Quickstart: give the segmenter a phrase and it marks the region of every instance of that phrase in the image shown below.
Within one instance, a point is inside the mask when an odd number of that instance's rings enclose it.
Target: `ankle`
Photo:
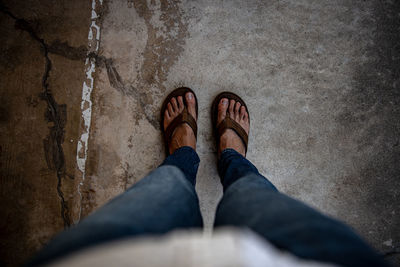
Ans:
[[[199,165],[200,159],[198,155],[195,150],[188,146],[184,146],[177,149],[167,157],[161,165],[161,166],[166,165],[171,165],[177,167],[184,173],[186,178],[194,185],[196,181],[196,176]]]
[[[236,134],[236,133],[229,129],[226,132],[221,135],[220,139],[218,156],[220,157],[220,155],[223,151],[227,149],[231,149],[235,151],[245,157],[246,155],[246,151],[243,143],[241,139]]]
[[[221,156],[218,161],[218,173],[220,177],[225,191],[229,185],[230,185],[241,178],[243,178],[250,174],[254,174],[259,175],[257,168],[247,159],[240,154],[236,150],[228,148],[221,152]]]
[[[172,136],[172,138],[169,147],[169,151],[171,155],[173,153],[178,149],[186,146],[196,150],[196,138],[194,133],[192,129],[189,125],[185,123],[186,124],[178,125],[176,129]]]

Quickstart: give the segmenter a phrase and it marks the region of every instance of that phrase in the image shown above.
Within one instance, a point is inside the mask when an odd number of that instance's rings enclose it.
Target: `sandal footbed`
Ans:
[[[195,104],[196,112],[196,118],[195,118],[197,121],[198,113],[198,101],[196,95],[193,90],[187,87],[181,87],[174,90],[170,93],[168,95],[164,101],[161,108],[160,113],[160,126],[162,133],[165,145],[165,149],[167,157],[169,154],[169,144],[168,140],[166,140],[164,136],[165,136],[164,121],[165,110],[167,109],[167,106],[173,97],[177,98],[178,96],[182,96],[185,107],[187,107],[187,102],[185,97],[186,93],[190,92],[194,95],[196,106]]]
[[[218,127],[217,123],[218,117],[218,106],[222,98],[226,98],[229,100],[234,100],[244,106],[248,114],[249,126],[250,124],[250,114],[247,106],[243,99],[241,98],[237,95],[231,92],[222,92],[215,97],[212,104],[211,114],[212,120],[212,126],[214,135],[216,142],[217,150],[218,152],[219,146],[219,141],[220,137],[218,131]],[[247,151],[247,147],[245,147],[246,153]]]

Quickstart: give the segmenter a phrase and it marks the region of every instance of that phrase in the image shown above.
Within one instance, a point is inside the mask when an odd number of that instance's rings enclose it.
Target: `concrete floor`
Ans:
[[[199,125],[198,150],[201,160],[196,186],[206,227],[210,231],[216,206],[222,194],[216,169],[216,152],[210,124],[210,105],[214,95],[223,90],[230,90],[242,96],[249,106],[252,121],[248,157],[280,190],[350,224],[372,245],[386,255],[387,259],[399,264],[400,214],[400,63],[400,3],[393,1],[288,0],[284,1],[214,1],[208,0],[186,1],[119,1],[115,0],[63,1],[56,7],[51,0],[32,1],[4,1],[0,15],[1,43],[0,91],[1,95],[1,217],[1,264],[14,265],[21,262],[65,226],[76,222],[137,181],[162,162],[164,155],[158,120],[159,109],[166,93],[183,84],[194,89],[199,99]],[[98,51],[96,36],[101,30],[100,45]],[[92,76],[94,80],[93,93],[91,89]]]

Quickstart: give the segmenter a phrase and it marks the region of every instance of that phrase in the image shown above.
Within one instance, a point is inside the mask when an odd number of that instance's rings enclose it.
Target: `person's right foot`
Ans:
[[[195,134],[190,126],[186,123],[181,123],[183,124],[177,126],[172,135],[171,140],[169,144],[169,154],[173,154],[175,150],[183,146],[189,146],[196,150],[196,138]],[[184,108],[184,102],[182,96],[178,96],[177,98],[173,97],[167,105],[167,109],[165,109],[164,116],[164,124],[163,126],[166,131],[168,126],[177,116],[183,112]],[[187,108],[188,111],[193,117],[196,121],[197,116],[196,111],[196,100],[192,92],[187,92],[184,97],[186,98]]]
[[[238,102],[234,100],[229,100],[223,97],[218,105],[218,111],[217,126],[228,115],[231,119],[240,124],[247,134],[249,133],[249,121],[248,114],[245,107]],[[245,146],[241,138],[231,129],[226,129],[224,133],[220,137],[218,152],[219,157],[224,149],[230,148],[245,156],[246,152]]]

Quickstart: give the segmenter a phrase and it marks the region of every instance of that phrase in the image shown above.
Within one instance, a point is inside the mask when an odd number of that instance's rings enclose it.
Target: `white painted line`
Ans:
[[[76,159],[78,168],[81,173],[81,180],[78,184],[79,204],[79,212],[77,221],[75,223],[80,221],[82,210],[82,200],[81,187],[85,179],[85,173],[87,157],[89,136],[91,123],[92,109],[91,93],[93,89],[94,83],[93,73],[95,72],[95,66],[96,58],[88,56],[91,53],[97,54],[99,49],[100,35],[100,26],[98,25],[99,17],[96,12],[96,2],[101,6],[103,4],[103,0],[92,0],[91,20],[91,24],[89,28],[88,39],[88,51],[85,63],[85,68],[86,80],[83,82],[81,108],[83,125],[84,126],[80,137],[77,144],[77,152]]]

